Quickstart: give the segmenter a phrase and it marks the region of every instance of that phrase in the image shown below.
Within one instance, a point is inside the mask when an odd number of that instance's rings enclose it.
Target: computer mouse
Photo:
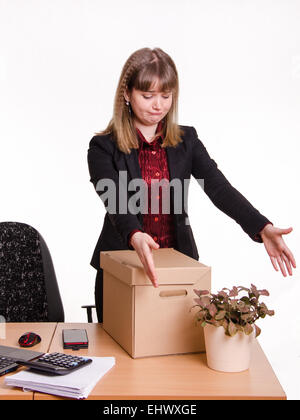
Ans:
[[[26,332],[19,338],[18,342],[21,347],[31,347],[41,342],[41,337],[37,334],[33,332]]]

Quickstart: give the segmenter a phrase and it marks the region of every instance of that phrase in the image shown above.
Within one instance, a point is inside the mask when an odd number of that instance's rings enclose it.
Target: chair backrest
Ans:
[[[64,312],[51,256],[47,246],[44,240],[37,230],[27,224],[16,222],[2,222],[0,225],[0,313],[4,318],[6,322],[64,322]]]

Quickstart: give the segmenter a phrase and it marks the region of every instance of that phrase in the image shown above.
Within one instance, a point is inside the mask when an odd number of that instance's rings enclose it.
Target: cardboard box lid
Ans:
[[[158,278],[158,284],[193,284],[210,271],[209,267],[186,255],[172,248],[163,248],[152,251],[155,268]],[[107,271],[128,285],[152,285],[152,284],[145,272],[144,268],[135,250],[122,250],[118,251],[102,251],[100,254],[100,267],[105,271]]]

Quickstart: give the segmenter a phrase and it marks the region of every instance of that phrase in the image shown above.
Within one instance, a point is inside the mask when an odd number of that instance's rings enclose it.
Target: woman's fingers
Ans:
[[[158,249],[159,245],[150,237],[149,236],[149,241],[147,244],[145,252],[146,272],[148,276],[154,287],[158,287],[158,281],[153,259],[152,249]]]
[[[148,272],[147,274],[151,281],[154,287],[158,287],[158,282],[154,264],[152,255],[151,252],[147,259],[146,257]]]
[[[292,253],[286,245],[281,235],[286,235],[292,232],[293,228],[291,227],[284,229],[276,228],[268,224],[263,231],[262,236],[265,247],[267,252],[269,256],[274,269],[279,272],[279,268],[283,276],[286,277],[287,273],[292,277],[292,269],[296,267],[296,262],[294,257]]]
[[[276,272],[277,271],[278,271],[277,261],[275,257],[270,256],[270,259],[273,266]]]
[[[283,235],[291,233],[293,229],[292,227],[288,227],[290,228],[283,229],[279,229],[280,232],[278,233],[282,234],[280,235],[285,234]]]
[[[288,276],[287,275],[286,270],[291,277],[292,273],[292,267],[290,259],[283,253],[281,256],[274,257],[270,257],[271,262],[275,270],[278,271],[279,269],[279,267],[284,277]]]
[[[155,274],[154,265],[155,264],[151,264],[151,259],[142,253],[140,254],[139,255],[140,259],[144,267],[146,274],[152,283],[154,287],[157,287],[157,279]]]
[[[283,250],[284,255],[286,256],[294,268],[296,268],[296,262],[294,257],[291,251],[287,248]]]
[[[282,256],[282,258],[284,262],[287,269],[289,275],[291,276],[292,274],[292,269],[290,261],[288,257],[283,253]]]
[[[145,272],[148,277],[152,283],[154,287],[158,287],[158,280],[157,275],[155,269],[153,258],[152,249],[158,249],[159,245],[147,234],[142,234],[144,235],[140,235],[138,240],[134,241],[133,245],[144,267]]]
[[[284,277],[286,277],[287,276],[284,264],[283,265],[283,260],[281,256],[278,256],[277,258],[277,262]]]

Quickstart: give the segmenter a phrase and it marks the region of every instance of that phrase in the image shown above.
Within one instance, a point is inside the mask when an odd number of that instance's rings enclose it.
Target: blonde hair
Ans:
[[[115,96],[113,116],[106,129],[96,134],[113,134],[119,149],[124,153],[129,154],[132,148],[136,149],[140,148],[135,128],[133,124],[132,115],[130,106],[126,105],[124,95],[125,91],[131,92],[133,88],[143,91],[148,91],[156,78],[158,78],[161,91],[172,91],[172,104],[168,114],[164,117],[163,132],[163,140],[162,147],[171,146],[175,146],[182,141],[181,136],[182,133],[177,123],[178,113],[178,96],[179,90],[177,69],[171,57],[159,48],[152,49],[148,48],[144,48],[136,51],[128,58],[122,70]]]

